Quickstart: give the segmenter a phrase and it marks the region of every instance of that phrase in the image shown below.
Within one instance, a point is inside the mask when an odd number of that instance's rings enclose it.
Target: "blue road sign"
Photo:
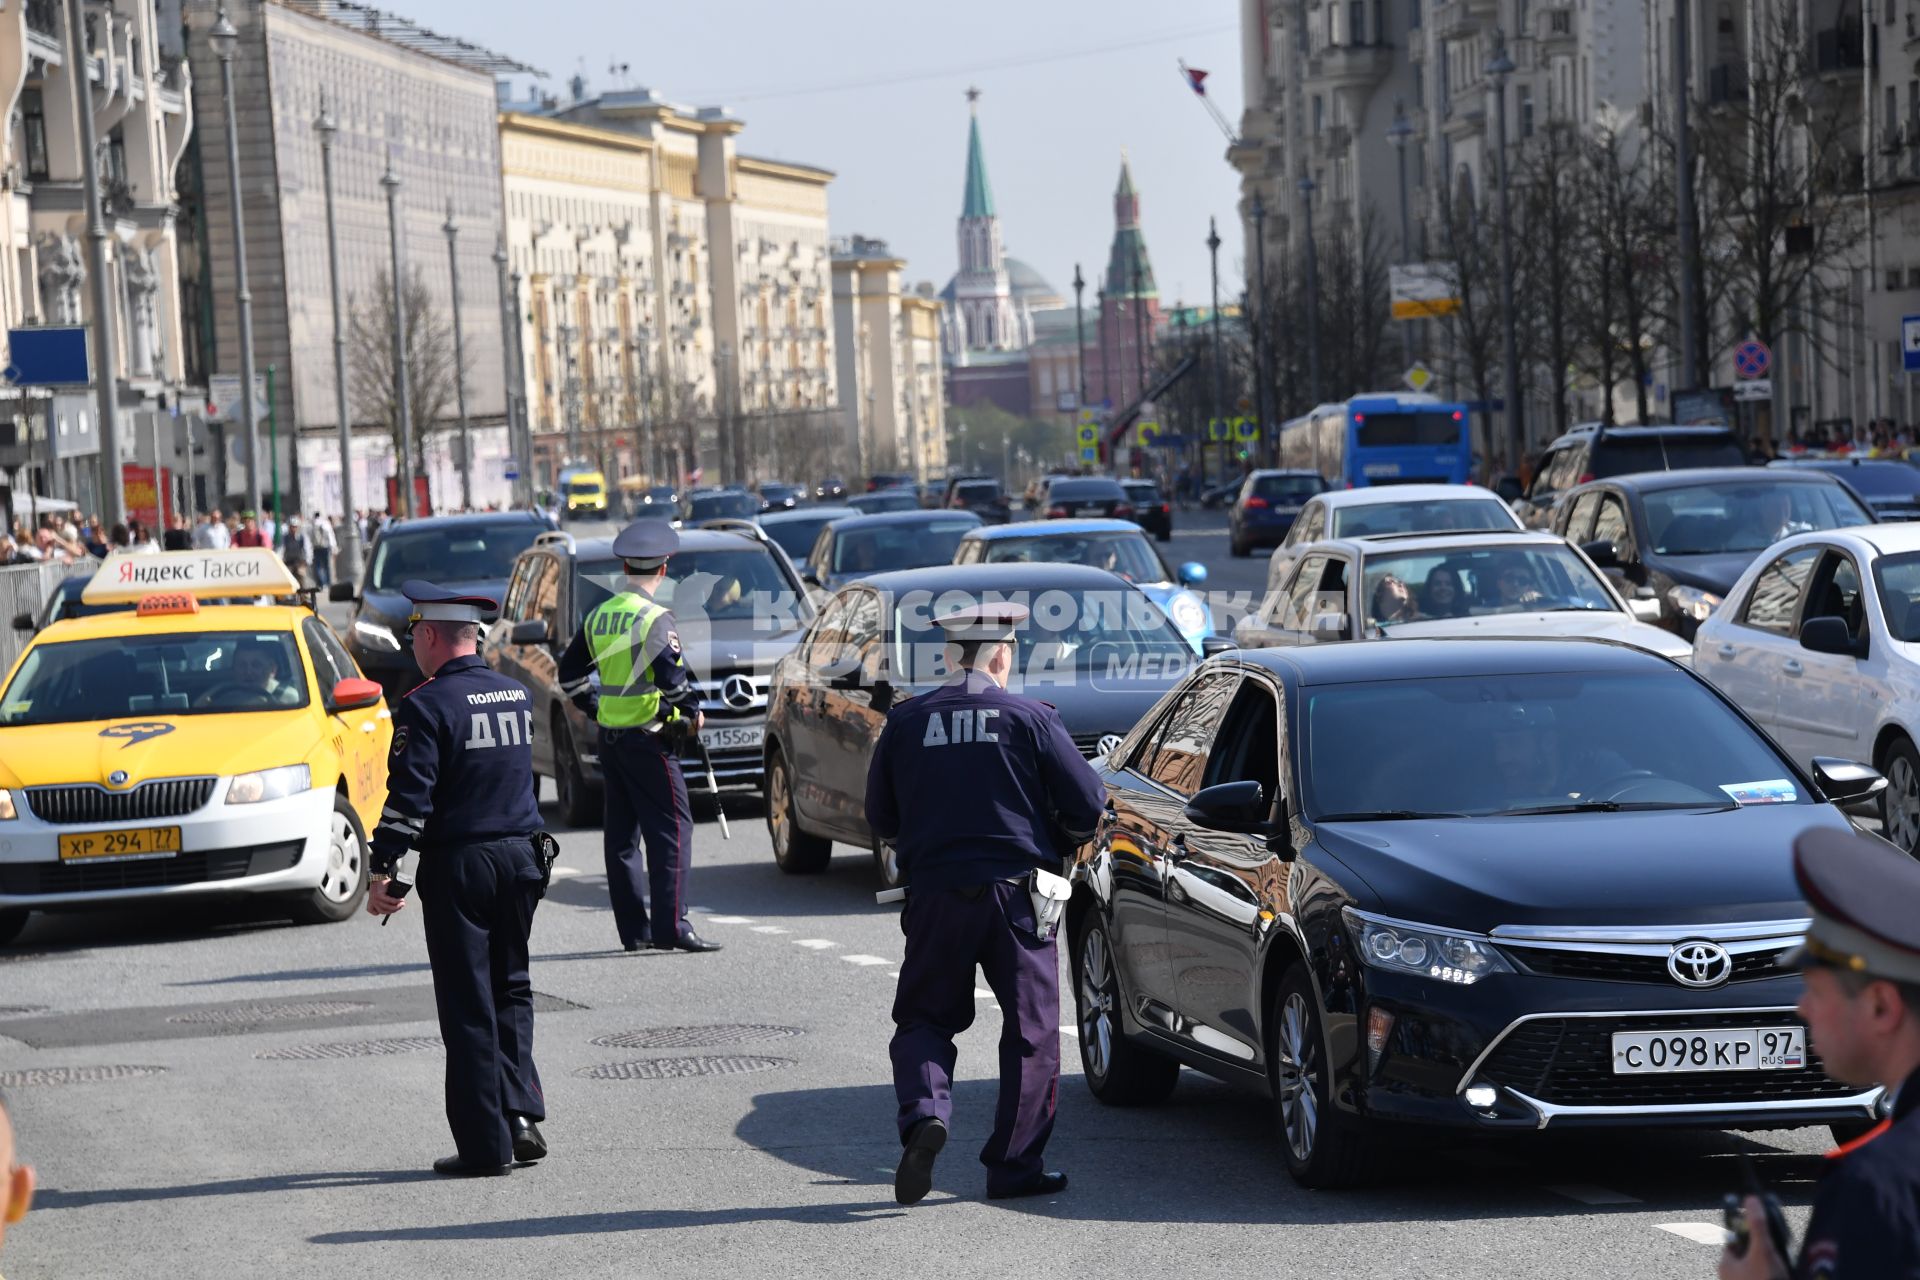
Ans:
[[[1903,357],[1903,370],[1910,372],[1920,371],[1920,316],[1905,316],[1901,321]]]
[[[9,329],[8,336],[10,361],[4,372],[6,379],[16,386],[35,385],[86,385],[90,380],[86,330],[81,326],[45,326]]]
[[[1736,374],[1740,380],[1756,380],[1766,377],[1771,367],[1772,354],[1767,344],[1757,339],[1747,339],[1736,346],[1733,355]]]

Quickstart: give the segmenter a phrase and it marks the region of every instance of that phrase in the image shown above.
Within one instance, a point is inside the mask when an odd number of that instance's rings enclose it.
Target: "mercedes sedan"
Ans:
[[[1182,1064],[1272,1098],[1285,1165],[1306,1186],[1361,1182],[1380,1162],[1379,1136],[1394,1124],[1490,1131],[1608,1126],[1764,1129],[1823,1124],[1847,1131],[1872,1121],[1881,1095],[1825,1076],[1794,1010],[1800,980],[1774,963],[1808,924],[1790,867],[1793,837],[1813,827],[1847,828],[1841,809],[1884,785],[1870,769],[1831,759],[1803,771],[1704,681],[1659,657],[1603,640],[1444,640],[1257,651],[1211,659],[1169,693],[1103,761],[1110,812],[1076,863],[1068,926],[1085,1081],[1100,1101],[1136,1105],[1166,1098]]]

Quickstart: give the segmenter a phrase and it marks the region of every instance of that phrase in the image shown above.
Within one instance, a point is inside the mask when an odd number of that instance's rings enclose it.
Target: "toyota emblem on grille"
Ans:
[[[1113,754],[1118,748],[1122,741],[1121,735],[1110,733],[1101,736],[1098,742],[1098,758],[1105,759]]]
[[[1730,978],[1733,966],[1731,957],[1725,948],[1714,942],[1702,940],[1689,940],[1673,945],[1667,963],[1670,975],[1681,985],[1694,988],[1708,988],[1720,985]]]
[[[736,674],[728,677],[722,685],[721,698],[726,705],[735,710],[745,710],[753,705],[756,695],[751,681],[744,675]]]

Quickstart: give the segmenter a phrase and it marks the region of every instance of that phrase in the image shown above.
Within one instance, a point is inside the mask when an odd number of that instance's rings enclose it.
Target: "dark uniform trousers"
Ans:
[[[460,1157],[478,1165],[501,1165],[513,1161],[507,1111],[544,1120],[544,1098],[532,1053],[533,1014],[528,941],[541,876],[528,838],[517,837],[425,850],[420,862],[418,886],[441,1030],[446,1052],[445,1109]]]
[[[624,945],[646,942],[649,934],[649,896],[643,889],[640,862],[644,847],[651,902],[652,942],[671,945],[686,926],[685,884],[692,853],[693,823],[688,793],[679,761],[659,735],[639,729],[603,729],[601,733],[601,765],[605,787],[604,856],[609,890],[618,936]]]
[[[970,1027],[975,1017],[974,971],[977,964],[1003,1011],[1003,1028],[999,1046],[1000,1084],[994,1129],[979,1157],[988,1170],[988,1192],[1013,1188],[1044,1170],[1041,1157],[1054,1123],[1060,1060],[1057,944],[1035,939],[1032,901],[1024,885],[996,880],[985,885],[910,893],[907,903],[905,949],[893,1012],[897,1029],[890,1046],[902,1139],[913,1124],[930,1115],[950,1124],[952,1075],[956,1059],[954,1039]]]

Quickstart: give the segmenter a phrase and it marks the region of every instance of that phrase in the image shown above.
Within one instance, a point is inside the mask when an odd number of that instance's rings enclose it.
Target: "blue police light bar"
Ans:
[[[90,381],[86,328],[77,325],[16,328],[8,330],[9,362],[3,371],[6,380],[17,386],[86,386]]]

